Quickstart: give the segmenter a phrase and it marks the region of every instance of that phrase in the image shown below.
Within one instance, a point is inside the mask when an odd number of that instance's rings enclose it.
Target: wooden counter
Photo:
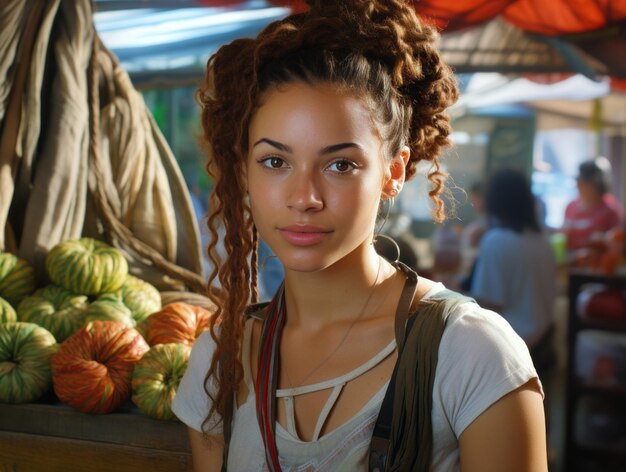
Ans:
[[[70,472],[74,471],[105,472],[159,472],[192,471],[192,463],[186,427],[181,422],[154,420],[141,414],[133,405],[123,411],[104,415],[93,415],[85,414],[61,404],[32,404],[14,405],[0,404],[0,472]]]

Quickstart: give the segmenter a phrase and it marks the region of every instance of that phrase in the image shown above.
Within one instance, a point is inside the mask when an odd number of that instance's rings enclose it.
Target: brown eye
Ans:
[[[274,169],[278,169],[283,168],[285,164],[284,160],[278,157],[269,157],[259,161],[263,166],[269,168]]]
[[[353,162],[346,160],[340,160],[333,162],[329,167],[330,170],[339,173],[346,173],[356,168],[356,166]]]

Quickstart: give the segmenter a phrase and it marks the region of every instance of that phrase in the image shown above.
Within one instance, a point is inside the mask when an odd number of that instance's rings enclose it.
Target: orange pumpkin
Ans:
[[[116,409],[131,396],[132,373],[136,364],[150,348],[139,332],[117,321],[93,321],[69,337],[60,347],[59,352],[54,355],[51,360],[54,391],[61,401],[83,412],[101,414],[108,413]]]
[[[212,312],[204,308],[183,302],[176,302],[167,305],[157,312],[150,315],[147,319],[146,338],[150,346],[169,343],[183,343],[191,346],[204,330],[208,329]]]

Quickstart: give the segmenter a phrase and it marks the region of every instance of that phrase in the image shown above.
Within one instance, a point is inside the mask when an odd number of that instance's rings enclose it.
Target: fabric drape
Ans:
[[[0,5],[0,131],[2,138],[0,149],[0,249],[12,250],[33,264],[40,279],[45,279],[45,258],[48,251],[60,241],[89,235],[119,247],[129,260],[132,272],[164,290],[182,290],[186,288],[204,292],[199,231],[188,190],[174,156],[141,97],[115,59],[100,43],[93,25],[92,3],[88,0],[10,0]],[[92,78],[98,93],[93,95]]]

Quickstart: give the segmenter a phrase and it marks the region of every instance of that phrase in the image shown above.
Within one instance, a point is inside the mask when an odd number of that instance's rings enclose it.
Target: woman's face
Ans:
[[[365,249],[371,240],[383,187],[388,178],[389,162],[383,158],[383,148],[365,103],[362,99],[340,92],[331,85],[309,85],[302,83],[291,83],[272,89],[264,95],[261,105],[253,116],[249,127],[249,149],[246,164],[248,190],[253,219],[260,234],[288,270],[311,272],[326,268],[359,248]]]
[[[593,205],[597,203],[602,199],[602,195],[597,189],[594,183],[579,179],[577,181],[577,185],[580,198],[584,203],[589,205]]]

